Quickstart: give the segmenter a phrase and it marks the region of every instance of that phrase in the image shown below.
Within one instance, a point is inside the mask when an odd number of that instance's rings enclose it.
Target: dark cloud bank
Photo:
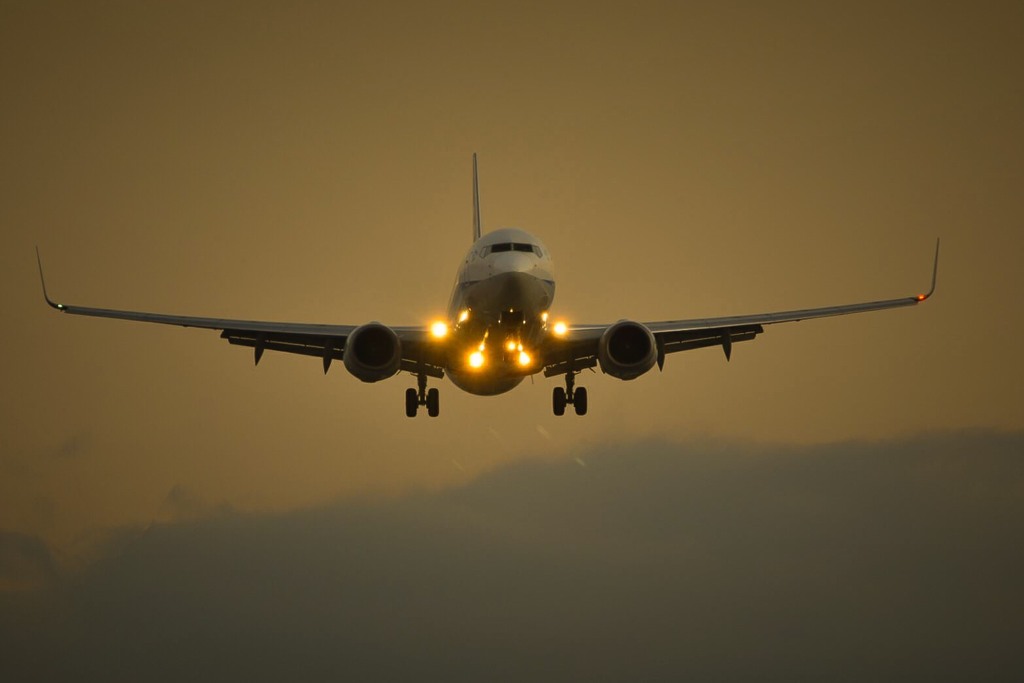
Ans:
[[[461,489],[378,504],[347,504],[271,517],[219,512],[207,519],[154,525],[72,575],[58,573],[44,545],[16,533],[0,536],[0,558],[7,588],[0,595],[0,678],[7,680],[738,680],[1019,680],[1024,670],[1020,644],[1024,630],[1024,434],[975,432],[878,443],[848,443],[804,449],[714,443],[613,445],[573,462],[527,462],[493,473]]]

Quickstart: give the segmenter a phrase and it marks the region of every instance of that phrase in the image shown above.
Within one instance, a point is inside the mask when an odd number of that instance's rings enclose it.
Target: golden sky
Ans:
[[[1024,428],[1024,364],[1021,360],[1024,228],[1024,7],[1019,3],[553,3],[5,2],[0,5],[0,70],[3,86],[0,168],[0,287],[5,331],[0,341],[0,526],[67,547],[101,529],[192,515],[223,505],[251,511],[289,510],[350,496],[365,498],[450,486],[520,459],[570,459],[600,444],[651,438],[806,444],[900,437],[939,430]],[[918,308],[769,327],[755,342],[737,347],[728,365],[717,348],[669,356],[665,369],[630,382],[583,374],[592,398],[587,418],[551,416],[550,392],[559,380],[538,378],[503,396],[478,399],[441,383],[442,417],[405,419],[402,398],[411,376],[365,386],[336,366],[326,378],[317,359],[268,354],[256,370],[251,355],[208,332],[57,315],[42,302],[32,247],[41,246],[52,295],[69,303],[172,313],[305,322],[418,324],[443,311],[459,260],[471,237],[470,155],[480,153],[484,229],[514,225],[534,232],[552,249],[557,269],[556,311],[575,321],[655,320],[800,308],[909,295],[927,288],[935,237],[944,240],[936,297]]]

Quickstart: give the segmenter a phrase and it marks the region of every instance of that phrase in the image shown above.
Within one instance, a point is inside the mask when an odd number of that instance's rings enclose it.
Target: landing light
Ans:
[[[528,366],[531,364],[532,360],[528,353],[524,351],[520,351],[518,358],[519,365],[524,366]]]
[[[446,323],[439,321],[432,323],[430,329],[431,335],[435,338],[439,339],[443,338],[447,335],[448,331],[448,327]]]
[[[517,344],[515,340],[509,339],[507,342],[505,347],[507,351],[511,352],[517,350]]]
[[[469,355],[469,365],[474,368],[479,368],[483,366],[484,362],[484,358],[483,354],[479,351],[475,351]]]
[[[541,314],[541,318],[542,322],[547,322],[549,315],[546,311]]]
[[[568,328],[565,322],[559,321],[554,324],[553,331],[555,335],[560,337],[566,335]]]
[[[459,323],[463,323],[468,319],[470,314],[468,309],[466,310],[462,310],[459,315],[458,319]]]

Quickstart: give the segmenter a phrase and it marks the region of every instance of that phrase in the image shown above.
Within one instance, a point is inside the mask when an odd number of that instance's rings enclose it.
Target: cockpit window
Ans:
[[[524,243],[497,243],[487,248],[484,253],[485,256],[491,253],[505,252],[514,251],[532,253],[541,256],[541,249],[535,245]]]

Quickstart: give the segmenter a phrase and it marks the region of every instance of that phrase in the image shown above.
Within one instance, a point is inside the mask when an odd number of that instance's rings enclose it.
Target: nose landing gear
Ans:
[[[582,416],[587,413],[588,401],[587,391],[585,387],[574,388],[576,372],[570,371],[565,374],[566,388],[556,387],[553,391],[553,411],[556,416],[561,416],[565,414],[566,405],[572,405],[577,415]]]
[[[428,391],[426,386],[428,377],[424,374],[417,374],[418,389],[410,388],[406,390],[405,403],[406,415],[411,418],[416,416],[419,406],[426,406],[428,415],[436,418],[439,414],[439,392],[437,388],[432,388]]]

